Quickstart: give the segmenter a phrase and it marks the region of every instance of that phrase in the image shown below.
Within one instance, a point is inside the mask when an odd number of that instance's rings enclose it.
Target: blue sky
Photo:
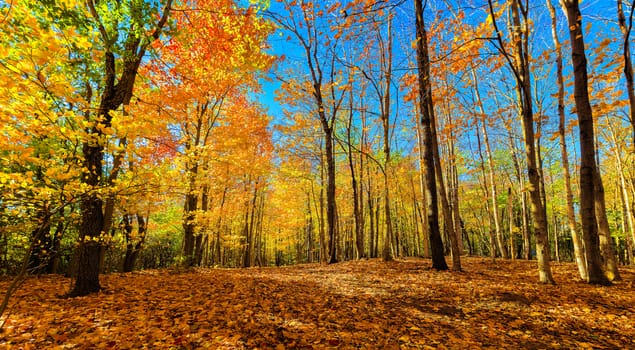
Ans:
[[[615,35],[621,41],[621,35],[617,26],[616,0],[587,0],[580,3],[585,27],[590,23],[590,31],[586,33],[585,41],[589,55],[590,70],[594,62],[589,49],[608,35]],[[397,75],[413,67],[408,66],[408,57],[412,57],[414,51],[410,46],[414,32],[412,1],[408,1],[393,10],[396,15],[394,27],[395,43],[395,57],[394,62]],[[447,10],[448,3],[456,9],[458,3],[466,14],[466,21],[477,23],[483,22],[487,15],[487,2],[483,0],[464,1],[448,0],[446,1],[432,1],[426,11],[427,25],[433,25],[432,15],[452,16],[452,12]],[[535,22],[531,45],[535,54],[553,46],[552,41],[549,15],[544,0],[530,0],[530,18]],[[291,68],[299,62],[300,70],[305,59],[304,53],[295,41],[285,39],[290,35],[282,30],[272,36],[269,42],[272,54],[279,56],[285,55],[286,59],[278,64],[276,73],[280,74],[283,70]],[[275,99],[276,91],[281,84],[274,79],[270,81],[263,80],[263,93],[257,98],[267,108],[275,123],[284,123],[283,108]],[[567,25],[563,12],[556,0],[552,0],[559,17],[559,36],[563,46],[565,63],[565,74],[570,73],[570,60]],[[533,79],[539,83],[535,86],[541,90],[552,88],[555,84],[554,67],[539,67],[537,74],[545,75]],[[400,114],[396,123],[408,123],[410,107],[403,106],[398,109]],[[549,95],[545,99],[546,111],[552,111],[553,99]],[[280,5],[273,1],[271,11],[275,12],[280,10]],[[512,74],[504,67],[499,74],[506,75]],[[413,135],[409,135],[410,139],[405,142],[412,146]],[[611,45],[610,50],[621,50],[617,45]],[[548,95],[556,91],[538,91],[543,94]],[[489,49],[493,53],[494,49],[491,45]],[[395,143],[403,138],[397,137]],[[485,90],[487,86],[483,85],[481,89]],[[399,91],[395,87],[395,96]],[[495,103],[490,100],[489,106]],[[624,5],[628,10],[628,4]],[[505,19],[499,19],[502,23]]]

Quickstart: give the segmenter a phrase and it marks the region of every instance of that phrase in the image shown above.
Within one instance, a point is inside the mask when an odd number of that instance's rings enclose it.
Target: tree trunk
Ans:
[[[513,61],[504,48],[500,32],[497,26],[492,1],[488,0],[489,7],[498,41],[501,49],[515,77],[517,85],[517,93],[521,110],[527,166],[531,207],[534,223],[534,232],[536,239],[536,253],[538,262],[539,280],[543,283],[553,284],[554,282],[551,272],[547,220],[546,213],[541,196],[540,189],[541,183],[540,174],[537,163],[531,88],[531,81],[528,48],[528,37],[529,33],[527,13],[528,9],[524,7],[516,0],[511,1],[511,9],[512,31],[514,50]],[[522,24],[520,14],[521,10],[523,18]]]
[[[474,83],[474,90],[481,117],[481,129],[483,136],[483,140],[487,157],[488,173],[490,184],[492,207],[492,215],[495,227],[495,233],[497,246],[502,258],[507,260],[508,256],[505,246],[498,212],[498,207],[497,196],[498,196],[495,178],[492,153],[487,130],[485,110],[480,95],[477,77],[473,67],[472,66],[471,71]]]
[[[483,156],[482,147],[481,136],[478,130],[476,130],[476,134],[478,151],[481,171],[483,179],[483,183],[484,197],[487,198],[490,196],[491,192],[489,188],[487,177],[487,172],[485,166],[485,161]],[[489,207],[489,201],[485,200],[485,206],[488,213],[489,221],[488,234],[489,232],[489,251],[492,261],[495,261],[496,257],[496,231],[491,229],[491,224],[494,220],[493,215],[493,211]],[[477,126],[479,124],[478,119],[476,122]]]
[[[574,95],[579,124],[581,158],[580,173],[580,210],[582,221],[582,227],[588,275],[588,282],[594,284],[608,285],[610,283],[602,269],[599,246],[598,225],[595,210],[595,195],[594,178],[597,174],[595,156],[594,129],[592,111],[588,91],[587,64],[583,39],[581,15],[578,0],[561,0],[568,22],[571,44],[572,59],[574,74]]]
[[[361,192],[359,189],[356,173],[356,168],[354,160],[355,158],[352,143],[353,142],[352,135],[352,126],[354,113],[353,112],[353,91],[351,88],[349,97],[350,101],[350,108],[348,122],[346,130],[347,134],[347,152],[349,169],[351,173],[351,185],[353,193],[353,203],[354,227],[356,247],[357,254],[356,258],[361,259],[366,257],[364,239],[362,225],[363,220],[360,205],[361,199],[359,193]]]
[[[198,166],[194,165],[189,168],[188,173],[188,189],[185,198],[184,206],[183,223],[182,223],[184,235],[182,252],[184,258],[183,265],[187,267],[194,266],[195,262],[195,247],[196,243],[195,230],[196,227],[195,222],[196,217],[195,215],[198,205],[198,195],[196,189],[196,179],[198,171]]]
[[[417,60],[419,92],[419,108],[421,112],[421,122],[423,138],[426,186],[426,194],[428,213],[428,231],[430,238],[432,257],[432,267],[438,270],[448,270],[444,255],[444,249],[439,226],[439,219],[437,189],[437,184],[435,170],[435,163],[433,147],[434,143],[433,139],[434,113],[430,76],[430,67],[427,38],[423,16],[423,9],[422,0],[414,0],[415,4],[417,47]]]
[[[558,106],[559,126],[558,130],[561,153],[563,173],[566,197],[566,206],[568,227],[571,234],[574,248],[574,255],[579,274],[583,281],[587,279],[586,261],[584,255],[584,248],[577,229],[573,201],[573,194],[571,186],[571,177],[569,169],[569,163],[567,146],[566,142],[565,121],[564,92],[563,62],[561,45],[557,33],[557,19],[555,9],[550,0],[546,0],[551,17],[552,33],[556,54],[557,81],[558,87]]]
[[[428,226],[427,217],[426,192],[426,185],[425,172],[420,170],[419,174],[420,184],[419,182],[421,197],[422,195],[422,204],[418,212],[422,223],[423,239],[423,257],[431,257],[429,235],[427,229]],[[417,108],[415,108],[417,138],[418,150],[419,148],[418,156],[420,169],[425,169],[425,159],[424,154],[423,133],[421,124],[419,121],[421,115],[421,111]]]
[[[628,186],[625,175],[625,171],[622,158],[622,151],[621,146],[616,137],[613,126],[609,118],[607,117],[608,124],[612,143],[615,150],[615,155],[620,187],[619,191],[621,200],[623,205],[624,226],[624,233],[627,235],[626,242],[633,241],[635,242],[635,222],[628,189]],[[631,263],[630,259],[628,263]]]
[[[390,95],[392,67],[392,20],[388,21],[388,46],[387,50],[382,49],[382,64],[384,87],[383,96],[380,96],[381,100],[381,118],[383,129],[383,148],[385,160],[383,170],[384,192],[385,235],[384,238],[384,245],[382,255],[383,261],[390,261],[394,260],[393,254],[391,249],[394,236],[393,234],[390,191],[389,184],[389,174],[391,165],[390,142],[390,109],[391,99]],[[398,246],[395,247],[398,253]]]
[[[66,227],[64,217],[63,210],[60,214],[60,217],[53,235],[52,242],[52,250],[51,255],[49,259],[47,269],[47,273],[54,274],[58,273],[59,266],[61,257],[60,251],[61,247],[62,236]]]
[[[632,133],[633,151],[635,154],[635,92],[632,61],[630,50],[630,35],[633,23],[633,17],[635,9],[635,2],[631,3],[630,15],[627,23],[623,8],[623,0],[617,0],[618,22],[621,30],[624,36],[623,43],[624,71],[624,75],[626,80],[630,109],[630,120],[632,128]]]
[[[338,244],[337,239],[336,223],[335,186],[335,160],[333,148],[333,129],[325,125],[324,128],[325,153],[327,162],[327,211],[327,228],[329,240],[329,255],[328,264],[338,263],[337,252],[337,248]],[[327,124],[326,120],[322,124]]]
[[[438,140],[436,132],[436,121],[434,117],[434,108],[432,104],[432,98],[430,97],[430,108],[432,116],[431,121],[432,143],[433,156],[437,182],[438,195],[440,198],[441,210],[444,222],[444,230],[449,240],[452,262],[452,270],[457,271],[462,271],[458,244],[457,231],[455,230],[454,223],[445,184],[440,158]],[[430,96],[432,92],[431,85],[430,87]],[[426,44],[426,51],[427,49],[427,42]],[[428,63],[428,70],[429,68],[429,61]]]
[[[138,232],[136,239],[133,240],[131,236],[132,226],[130,215],[124,215],[124,229],[126,233],[126,241],[127,239],[126,250],[123,266],[123,272],[131,272],[133,271],[140,252],[145,241],[147,229],[147,220],[141,215],[136,213]]]
[[[527,196],[524,190],[520,194],[522,233],[524,259],[528,260],[532,259],[530,239],[530,235],[529,220],[527,204]],[[508,137],[509,145],[517,179],[519,184],[519,188],[524,189],[525,187],[525,179],[521,171],[521,166],[517,154],[517,149],[511,134],[509,132]]]
[[[450,167],[449,181],[450,185],[450,196],[452,205],[451,207],[453,216],[457,250],[458,255],[463,255],[463,229],[461,223],[459,195],[459,184],[457,164],[455,150],[455,143],[452,135],[452,140],[449,145],[451,162]]]
[[[605,193],[598,167],[596,167],[596,173],[593,178],[595,194],[595,211],[598,222],[598,231],[601,256],[602,256],[605,270],[605,274],[609,281],[618,280],[622,280],[618,270],[617,263],[613,246],[608,219],[606,213]]]

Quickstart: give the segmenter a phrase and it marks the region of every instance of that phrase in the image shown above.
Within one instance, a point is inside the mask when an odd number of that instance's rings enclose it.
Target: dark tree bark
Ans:
[[[126,251],[123,266],[123,272],[133,272],[136,262],[144,244],[147,232],[147,219],[143,216],[137,213],[136,215],[137,221],[137,238],[133,240],[131,235],[126,236],[127,243],[126,244]],[[124,229],[129,235],[132,231],[131,216],[127,214],[124,218]]]
[[[588,273],[587,281],[592,284],[610,285],[610,283],[602,268],[602,263],[599,246],[598,224],[595,209],[595,192],[594,177],[598,175],[596,167],[595,154],[594,124],[591,106],[589,101],[587,67],[587,63],[583,38],[581,14],[577,0],[561,0],[568,22],[571,44],[572,61],[574,73],[574,95],[579,124],[581,160],[580,169],[580,211],[582,222],[582,229]]]
[[[353,193],[353,203],[354,227],[356,247],[357,255],[357,259],[361,259],[366,257],[365,248],[361,202],[362,201],[360,187],[358,183],[355,159],[355,154],[353,151],[353,145],[352,130],[354,113],[353,94],[353,89],[350,89],[349,94],[349,109],[348,122],[346,127],[347,143],[347,151],[348,163],[351,174],[351,185]]]
[[[96,125],[86,131],[90,137],[83,143],[84,166],[86,170],[81,179],[83,183],[93,190],[86,194],[81,201],[80,206],[81,217],[80,230],[77,273],[72,289],[69,293],[70,296],[80,296],[98,292],[101,288],[99,280],[99,274],[101,238],[105,225],[112,219],[104,216],[104,201],[98,194],[96,190],[104,181],[102,164],[105,153],[104,145],[98,141],[103,135],[103,128]],[[119,36],[123,33],[108,33],[101,21],[92,0],[88,0],[87,4],[91,14],[99,29],[105,47],[104,68],[105,74],[102,84],[103,90],[97,114],[97,120],[105,127],[110,127],[112,119],[110,112],[116,110],[122,105],[128,105],[131,99],[136,78],[140,64],[151,42],[133,33],[134,28],[130,28],[124,43],[125,53],[119,58],[120,74],[117,78],[117,57],[112,50],[111,35]],[[163,13],[151,35],[152,40],[158,39],[167,21],[171,6],[172,0],[167,0]]]
[[[427,34],[423,17],[423,7],[422,0],[414,0],[415,4],[416,26],[417,60],[419,92],[419,107],[421,114],[421,121],[423,141],[426,185],[426,196],[428,207],[428,226],[427,228],[430,238],[432,261],[432,266],[437,270],[447,270],[448,268],[444,255],[444,249],[439,226],[439,213],[436,183],[435,164],[433,145],[433,128],[435,124],[434,119],[434,110],[430,78],[430,65],[428,49]]]

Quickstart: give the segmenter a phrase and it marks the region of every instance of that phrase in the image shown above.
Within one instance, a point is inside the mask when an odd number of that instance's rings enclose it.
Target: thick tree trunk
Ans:
[[[572,58],[574,73],[574,94],[579,124],[581,157],[580,174],[580,210],[582,221],[582,226],[589,283],[606,285],[610,283],[603,271],[599,247],[598,225],[595,210],[595,193],[594,178],[597,174],[595,156],[594,125],[588,91],[587,64],[583,39],[581,15],[578,0],[560,0],[567,18],[570,34]]]
[[[196,178],[198,171],[198,166],[194,166],[188,170],[189,181],[188,182],[188,190],[185,197],[183,220],[182,226],[184,231],[183,246],[182,250],[184,259],[183,266],[190,267],[195,265],[195,256],[194,258],[196,241],[195,232],[196,225],[195,224],[195,215],[198,205],[198,195],[196,191]]]
[[[601,256],[602,256],[606,275],[610,281],[622,279],[619,273],[611,236],[609,224],[606,212],[605,193],[601,178],[601,174],[596,166],[596,173],[593,179],[594,183],[595,197],[595,211],[598,222],[598,231]]]
[[[439,226],[439,219],[437,189],[437,184],[435,170],[435,163],[433,147],[434,143],[433,139],[434,113],[430,76],[430,65],[428,51],[427,35],[423,15],[423,9],[422,0],[414,0],[415,4],[417,48],[417,58],[419,93],[419,108],[421,112],[421,122],[423,138],[426,186],[426,194],[428,213],[428,231],[430,238],[432,257],[432,267],[438,270],[448,270],[444,255],[444,249]]]

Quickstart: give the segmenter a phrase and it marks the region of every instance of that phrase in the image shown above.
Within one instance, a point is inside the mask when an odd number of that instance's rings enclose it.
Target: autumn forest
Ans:
[[[4,298],[0,308],[0,328],[32,336],[20,344],[38,347],[64,343],[87,330],[79,326],[54,332],[25,326],[30,304],[19,304],[37,290],[70,304],[77,297],[94,298],[112,306],[135,293],[117,276],[128,276],[141,284],[184,288],[171,280],[189,280],[224,302],[223,310],[252,305],[248,316],[236,308],[238,322],[224,323],[209,344],[194,321],[177,333],[155,334],[127,345],[181,348],[255,348],[356,347],[373,344],[411,348],[444,344],[460,339],[466,347],[500,346],[482,334],[447,328],[444,339],[417,337],[422,328],[408,312],[408,323],[383,324],[385,334],[356,322],[355,330],[338,329],[338,336],[307,337],[321,332],[323,318],[294,325],[267,316],[253,332],[236,336],[230,329],[246,330],[265,304],[244,298],[253,282],[268,296],[281,294],[295,314],[305,314],[284,283],[294,282],[299,290],[342,290],[343,295],[367,295],[369,299],[323,299],[347,309],[374,307],[380,286],[397,293],[380,304],[392,310],[417,302],[439,323],[481,315],[502,324],[509,322],[491,308],[472,312],[462,302],[485,296],[515,317],[519,333],[510,337],[520,342],[529,322],[537,321],[545,305],[558,305],[557,299],[542,299],[536,288],[557,288],[572,305],[580,301],[574,292],[607,294],[581,300],[589,307],[555,316],[561,325],[578,313],[598,311],[597,297],[613,304],[606,322],[622,319],[618,305],[628,305],[635,273],[635,108],[632,51],[635,3],[628,0],[472,0],[468,1],[388,0],[315,1],[293,0],[0,0],[0,272]],[[610,330],[599,331],[590,346],[584,326],[571,339],[540,333],[532,338],[536,347],[622,346]],[[475,296],[458,288],[423,302],[422,295],[451,284],[469,285],[477,277],[484,289]],[[102,348],[127,348],[116,339],[103,340]],[[151,332],[179,327],[163,324],[163,317]],[[208,290],[207,282],[227,288],[223,292]],[[376,286],[359,281],[373,275]],[[317,309],[325,307],[319,299],[311,299]],[[511,286],[507,291],[492,287],[497,284]],[[25,316],[12,324],[12,314]]]

